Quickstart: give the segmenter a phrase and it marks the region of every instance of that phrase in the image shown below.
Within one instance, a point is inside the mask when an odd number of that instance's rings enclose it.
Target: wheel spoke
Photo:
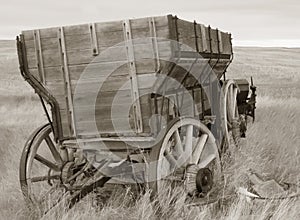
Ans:
[[[170,153],[169,152],[165,152],[165,153],[164,155],[167,160],[171,166],[172,169],[176,168],[177,167],[178,167],[177,161],[174,156]]]
[[[33,177],[31,179],[31,182],[40,182],[54,179],[58,179],[61,177],[58,175],[47,176],[49,175],[45,176]]]
[[[231,84],[229,88],[229,97],[231,98],[233,95],[233,84]]]
[[[201,154],[208,139],[208,135],[207,134],[203,134],[198,140],[198,141],[195,148],[193,152],[192,159],[192,163],[194,164],[198,164]]]
[[[228,120],[227,123],[227,127],[230,131],[232,128],[232,126],[230,122]]]
[[[228,89],[227,98],[226,96],[227,100],[227,106],[226,106],[228,110],[229,115],[229,119],[230,119],[232,114],[231,115],[232,101],[233,87],[231,84]]]
[[[63,161],[60,154],[59,153],[56,148],[49,136],[48,135],[45,139],[46,142],[53,156],[57,163],[58,162],[59,164],[63,164]]]
[[[36,153],[35,158],[36,160],[45,165],[51,169],[55,171],[60,171],[60,170],[59,166],[56,165],[43,157],[37,154]]]
[[[192,140],[193,134],[193,125],[188,125],[186,132],[185,148],[184,151],[185,149],[185,153],[189,159],[190,157],[191,159],[193,148],[192,144],[193,138]]]
[[[214,154],[210,154],[212,155],[207,156],[204,160],[200,162],[198,166],[200,167],[198,168],[206,168],[212,161],[216,159],[216,155]]]
[[[179,158],[183,153],[183,147],[182,143],[178,129],[177,128],[173,135],[175,142],[175,146],[174,148]]]

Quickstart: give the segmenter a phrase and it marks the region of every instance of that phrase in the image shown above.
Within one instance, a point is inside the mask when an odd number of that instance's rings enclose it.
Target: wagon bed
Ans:
[[[133,89],[138,94],[153,89],[151,85],[147,86],[145,82],[138,82],[135,76],[144,75],[141,79],[147,80],[146,74],[169,74],[179,81],[185,76],[184,69],[177,67],[173,69],[170,60],[195,60],[199,55],[210,64],[218,78],[222,76],[231,61],[232,55],[231,35],[194,22],[185,21],[171,15],[165,16],[88,24],[23,31],[21,37],[23,48],[20,58],[26,71],[30,76],[35,78],[33,87],[47,99],[53,99],[54,107],[52,111],[56,137],[61,140],[72,139],[76,137],[89,138],[99,135],[89,129],[95,115],[98,130],[102,136],[115,134],[111,116],[111,107],[113,99],[117,92],[127,81],[133,77],[133,81],[130,87],[123,88],[122,97],[123,102],[133,102]],[[150,107],[154,104],[148,96],[143,96],[133,103],[138,112],[131,111],[127,118],[118,115],[114,116],[125,124],[128,117],[131,126],[136,132],[136,136],[151,136],[152,132],[149,123],[149,119],[153,113]],[[91,88],[97,88],[100,79],[104,82],[95,104],[95,108],[90,106],[91,100],[89,100]],[[79,82],[85,84],[87,89],[83,89],[74,97],[76,86],[80,78],[85,78]],[[90,74],[90,78],[82,77],[87,68],[92,69],[95,65],[95,74]],[[100,75],[105,75],[106,71],[118,67],[107,78]],[[119,129],[125,136],[129,128],[122,129],[122,124]],[[98,60],[94,58],[106,52],[105,57]],[[184,47],[174,44],[171,40],[181,43]],[[157,38],[154,40],[137,40],[146,38]],[[130,66],[132,61],[134,68]],[[128,42],[133,41],[132,45]]]

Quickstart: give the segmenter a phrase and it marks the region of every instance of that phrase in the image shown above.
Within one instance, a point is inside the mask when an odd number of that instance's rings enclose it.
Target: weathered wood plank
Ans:
[[[100,118],[111,118],[112,114],[111,116],[112,109],[114,109],[114,115],[118,117],[118,118],[125,115],[123,114],[128,114],[126,117],[130,114],[132,114],[132,102],[131,97],[130,97],[127,104],[120,103],[116,103],[112,104],[111,102],[101,101],[96,102],[95,105],[90,105],[92,104],[87,105],[83,105],[79,104],[80,105],[75,106],[75,114],[76,114],[79,121],[88,119],[93,117],[93,115],[99,115]],[[149,108],[150,103],[149,102],[149,101],[146,96],[145,98],[140,98],[141,105],[143,109],[143,113],[146,115],[150,115],[151,111]],[[124,113],[124,112],[121,111],[117,112],[118,108],[120,111],[120,107],[123,111],[127,111]],[[128,113],[126,107],[130,108]],[[123,105],[123,110],[122,108]]]
[[[232,54],[232,48],[231,39],[231,35],[227,33],[221,32],[221,36],[223,44],[223,53],[226,54]]]
[[[66,109],[60,109],[61,120],[63,132],[63,136],[66,137],[71,137],[70,122],[69,124],[68,117],[68,113]]]
[[[116,92],[118,91],[109,91],[103,92],[105,91],[99,91],[99,92],[96,99],[96,105],[100,104],[104,106],[106,106],[104,105],[110,106],[113,101],[117,102],[117,100],[119,104],[123,104],[125,105],[132,102],[131,94],[131,90],[123,90],[118,93]],[[89,94],[79,93],[75,96],[73,95],[74,99],[75,107],[87,106],[93,104],[94,100]],[[140,89],[140,93],[142,94],[151,92],[151,90],[147,89]],[[58,100],[59,98],[63,99],[63,97],[59,95]]]
[[[218,34],[216,29],[211,29],[211,41],[212,49],[212,53],[218,54],[220,53],[219,49],[220,51],[219,47]]]
[[[67,51],[78,49],[90,49],[91,45],[91,39],[89,25],[68,26],[64,27],[65,30],[66,46]],[[114,46],[124,41],[123,33],[122,24],[121,22],[117,22],[120,28],[114,29],[113,28],[109,29],[101,28],[101,23],[95,24],[97,39],[100,48],[105,48],[109,47]],[[58,46],[58,38],[57,34],[58,28],[50,28],[48,29],[40,29],[41,35],[41,40],[43,47],[43,51],[56,50]],[[137,26],[132,28],[133,34],[133,39],[140,38],[150,37],[150,31],[148,26],[148,19],[141,19],[144,20],[144,25]],[[167,27],[166,18],[165,18],[163,23],[160,19],[155,18],[156,24],[157,34],[159,38],[168,38],[169,35],[169,31]],[[26,42],[26,47],[27,51],[34,49],[34,36],[31,30],[23,32]],[[134,27],[136,22],[133,21]],[[44,36],[48,34],[50,36]]]
[[[118,62],[94,63],[88,65],[84,64],[69,66],[71,80],[76,81],[80,79],[96,79],[102,75],[119,76],[128,75],[128,65],[123,63],[125,61],[120,61]],[[147,74],[155,71],[155,61],[151,59],[146,59],[142,61],[136,62],[136,66],[138,74]],[[63,80],[61,72],[61,67],[49,67],[45,69],[46,82],[60,82]],[[38,70],[35,68],[31,68],[30,72],[35,75],[38,75]],[[163,67],[163,62],[161,62],[161,63]]]
[[[102,120],[100,121],[96,121],[96,125],[98,129],[99,133],[95,133],[94,129],[94,123],[93,121],[89,121],[77,122],[76,125],[76,131],[78,135],[93,135],[109,133],[115,133],[117,128],[118,132],[125,133],[133,132],[135,131],[134,126],[134,122],[133,118],[129,120],[131,128],[128,129],[128,119],[120,118],[122,119],[115,119],[118,120],[118,126],[119,127],[115,128],[111,119]],[[150,132],[150,127],[146,125],[149,123],[148,118],[143,118],[143,120],[144,128],[143,126],[144,133],[146,133]]]
[[[128,75],[128,65],[123,63],[125,61],[120,61],[116,62],[94,63],[88,65],[84,64],[76,65],[69,66],[71,80],[88,79],[96,79],[100,76],[107,76],[105,75],[114,76],[119,76]],[[136,66],[138,75],[153,73],[155,72],[155,61],[151,59],[144,59],[136,62]],[[61,67],[49,67],[45,69],[46,82],[59,82],[63,80],[61,72]],[[35,75],[38,75],[38,70],[35,68],[30,68],[30,72]],[[162,69],[168,64],[164,61],[161,61],[160,65]]]
[[[127,60],[126,54],[126,50],[125,46],[111,47],[107,50],[102,48],[99,48],[100,53],[104,51],[106,56],[97,57],[93,56],[90,48],[82,50],[74,50],[67,52],[68,60],[69,65],[90,64],[88,63],[95,62],[99,63],[106,62],[123,61]],[[138,44],[134,45],[134,49],[135,55],[136,60],[149,59],[153,58],[153,44]],[[52,50],[47,52],[43,52],[44,63],[44,67],[51,67],[60,66],[61,62],[59,52],[59,48],[56,50]],[[164,58],[166,59],[172,55],[170,49],[170,42],[165,41],[163,42],[158,42],[159,51],[160,57]],[[36,61],[35,51],[27,51],[28,67],[31,68],[37,68]]]
[[[97,42],[99,46],[97,47],[104,49],[110,47],[121,45],[124,40],[123,34],[122,30],[117,32],[96,32],[97,36]],[[66,43],[66,50],[69,51],[81,49],[80,50],[91,49],[91,39],[90,33],[85,34],[75,35],[65,35]],[[46,53],[52,50],[57,50],[58,46],[58,38],[56,37],[54,38],[41,38],[42,47],[44,52]],[[137,29],[133,30],[133,39],[138,39],[140,38],[151,37],[149,27],[145,28]],[[157,41],[163,41],[163,38],[168,39],[168,29],[158,29],[157,34],[160,39]],[[26,48],[29,53],[34,49],[34,40],[27,40],[26,43]],[[133,40],[136,44],[140,43],[144,43],[146,41]]]
[[[80,82],[76,81],[72,81],[72,94],[74,94],[76,88],[77,95],[79,93],[87,94],[95,93],[95,91],[99,91],[103,92],[110,91],[114,91],[118,90],[121,91],[125,90],[129,90],[131,89],[130,78],[129,76],[114,76],[107,78],[103,77],[103,78],[99,77],[97,81],[93,80],[81,80]],[[139,77],[138,79],[139,89],[148,89],[152,88],[153,84],[153,81],[150,81],[151,77]],[[99,80],[100,81],[104,82],[100,88]]]
[[[194,51],[196,51],[196,39],[194,25],[192,22],[185,21],[180,19],[177,20],[178,34],[179,35],[178,37],[180,42],[189,47]]]
[[[105,22],[95,23],[96,31],[97,32],[111,32],[122,31],[123,29],[122,25],[122,21],[108,21],[110,22]],[[69,35],[75,35],[88,34],[89,32],[89,25],[87,24],[80,24],[82,25],[77,25],[65,26],[65,32],[66,36]],[[44,29],[40,29],[41,33],[41,38],[52,38],[56,37],[57,33],[57,28],[42,28]],[[149,19],[147,18],[143,18],[139,19],[132,19],[131,21],[133,25],[133,28],[142,28],[145,22],[145,19]],[[161,16],[159,17],[155,17],[155,22],[156,20],[157,27],[162,27],[166,25],[167,25],[167,16]],[[25,41],[34,39],[33,38],[32,31],[31,30],[27,31],[23,31],[22,33],[25,37]]]

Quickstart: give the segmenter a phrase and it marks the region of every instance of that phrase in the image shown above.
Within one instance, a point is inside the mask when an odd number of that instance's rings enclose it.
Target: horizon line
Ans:
[[[255,47],[274,48],[300,48],[300,38],[299,40],[285,39],[280,39],[260,40],[237,40],[233,39],[232,42],[233,47]],[[7,38],[0,38],[0,41],[14,41],[17,39]]]

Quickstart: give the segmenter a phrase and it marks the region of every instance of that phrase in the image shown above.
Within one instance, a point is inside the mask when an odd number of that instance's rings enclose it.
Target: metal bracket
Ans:
[[[199,52],[199,48],[198,41],[199,36],[198,38],[197,27],[197,23],[195,19],[194,24],[194,28],[195,42],[196,52],[200,53]]]
[[[143,131],[143,126],[141,109],[139,95],[139,91],[137,75],[137,69],[136,71],[134,52],[134,47],[132,39],[131,27],[130,22],[129,20],[125,20],[124,22],[123,20],[123,29],[125,42],[125,46],[128,60],[129,71],[131,83],[131,92],[133,103],[133,112],[136,130],[137,130],[137,133],[142,133]]]
[[[44,66],[42,53],[41,42],[40,35],[40,31],[38,30],[34,30],[33,32],[34,40],[35,52],[36,56],[37,66],[41,82],[44,84],[46,83],[45,78]]]
[[[89,26],[91,41],[92,52],[94,56],[100,55],[99,54],[98,46],[97,35],[95,25],[95,23],[90,24]]]

